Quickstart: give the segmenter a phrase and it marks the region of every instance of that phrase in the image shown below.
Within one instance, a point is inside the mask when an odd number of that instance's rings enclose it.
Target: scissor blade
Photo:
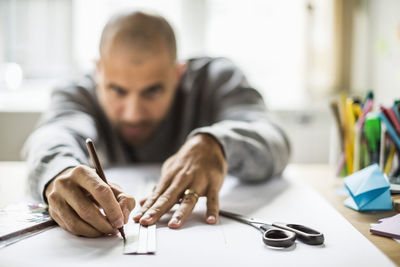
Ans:
[[[226,217],[239,221],[246,223],[262,223],[257,221],[254,218],[245,216],[222,210],[220,210],[219,213],[222,216]]]

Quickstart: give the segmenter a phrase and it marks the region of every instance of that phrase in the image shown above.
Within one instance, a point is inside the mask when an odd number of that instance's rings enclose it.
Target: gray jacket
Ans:
[[[199,133],[207,133],[215,137],[222,145],[228,164],[228,173],[238,177],[245,181],[262,181],[282,172],[288,162],[289,154],[289,143],[284,133],[268,119],[265,106],[260,94],[249,85],[241,71],[225,58],[196,58],[188,61],[188,65],[179,85],[172,105],[166,117],[161,123],[156,131],[144,144],[133,146],[126,143],[111,125],[99,104],[96,94],[96,86],[91,76],[86,76],[79,81],[53,90],[49,109],[43,115],[38,127],[29,138],[24,147],[23,154],[28,163],[29,179],[33,193],[42,195],[46,186],[54,177],[67,168],[83,164],[88,165],[88,156],[85,146],[85,138],[90,137],[95,143],[103,167],[133,163],[161,163],[177,151],[187,138]]]

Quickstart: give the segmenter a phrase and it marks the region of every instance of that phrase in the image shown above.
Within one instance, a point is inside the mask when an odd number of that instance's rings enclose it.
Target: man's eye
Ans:
[[[122,96],[126,95],[126,91],[120,88],[114,87],[111,88],[117,95]]]
[[[144,93],[144,95],[147,97],[153,97],[159,94],[163,91],[162,88],[163,87],[154,87],[147,89]]]
[[[156,94],[160,92],[160,88],[153,88],[147,91],[149,92],[146,93],[151,94]]]

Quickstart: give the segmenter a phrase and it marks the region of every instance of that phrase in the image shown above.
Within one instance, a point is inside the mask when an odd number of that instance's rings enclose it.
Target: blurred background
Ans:
[[[335,133],[332,116],[329,110],[329,100],[343,91],[347,94],[363,97],[370,88],[374,91],[377,103],[390,105],[395,98],[400,98],[400,1],[394,0],[166,0],[0,0],[0,161],[20,160],[20,149],[47,105],[52,87],[91,71],[98,56],[98,44],[101,31],[108,18],[116,12],[129,8],[155,11],[168,19],[174,28],[177,36],[179,58],[183,60],[194,56],[224,56],[230,58],[243,70],[251,84],[263,94],[271,114],[287,132],[291,140],[293,152],[291,162],[300,163],[327,163],[331,157],[332,137]]]

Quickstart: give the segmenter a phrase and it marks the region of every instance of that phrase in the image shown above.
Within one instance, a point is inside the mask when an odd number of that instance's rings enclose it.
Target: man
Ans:
[[[135,200],[115,185],[107,186],[92,169],[88,167],[88,154],[85,148],[85,140],[88,136],[95,142],[103,164],[107,166],[114,164],[128,164],[134,162],[163,162],[160,180],[154,192],[142,204],[140,211],[134,215],[134,220],[144,225],[153,224],[176,203],[181,202],[168,224],[170,228],[179,228],[195,206],[199,196],[207,197],[207,211],[205,222],[215,224],[218,219],[218,194],[227,172],[245,181],[262,181],[282,172],[288,160],[289,144],[283,132],[268,120],[264,104],[259,93],[249,86],[243,74],[226,58],[202,58],[192,59],[183,64],[177,62],[175,37],[172,29],[164,18],[139,12],[128,12],[114,17],[105,25],[100,42],[100,55],[94,77],[88,75],[78,82],[54,91],[49,109],[44,115],[38,128],[30,137],[25,147],[25,153],[29,166],[30,181],[35,191],[43,194],[44,200],[48,202],[50,214],[60,226],[76,235],[92,237],[113,233],[127,222],[130,213],[135,206]],[[106,217],[101,213],[100,206],[104,210]]]

